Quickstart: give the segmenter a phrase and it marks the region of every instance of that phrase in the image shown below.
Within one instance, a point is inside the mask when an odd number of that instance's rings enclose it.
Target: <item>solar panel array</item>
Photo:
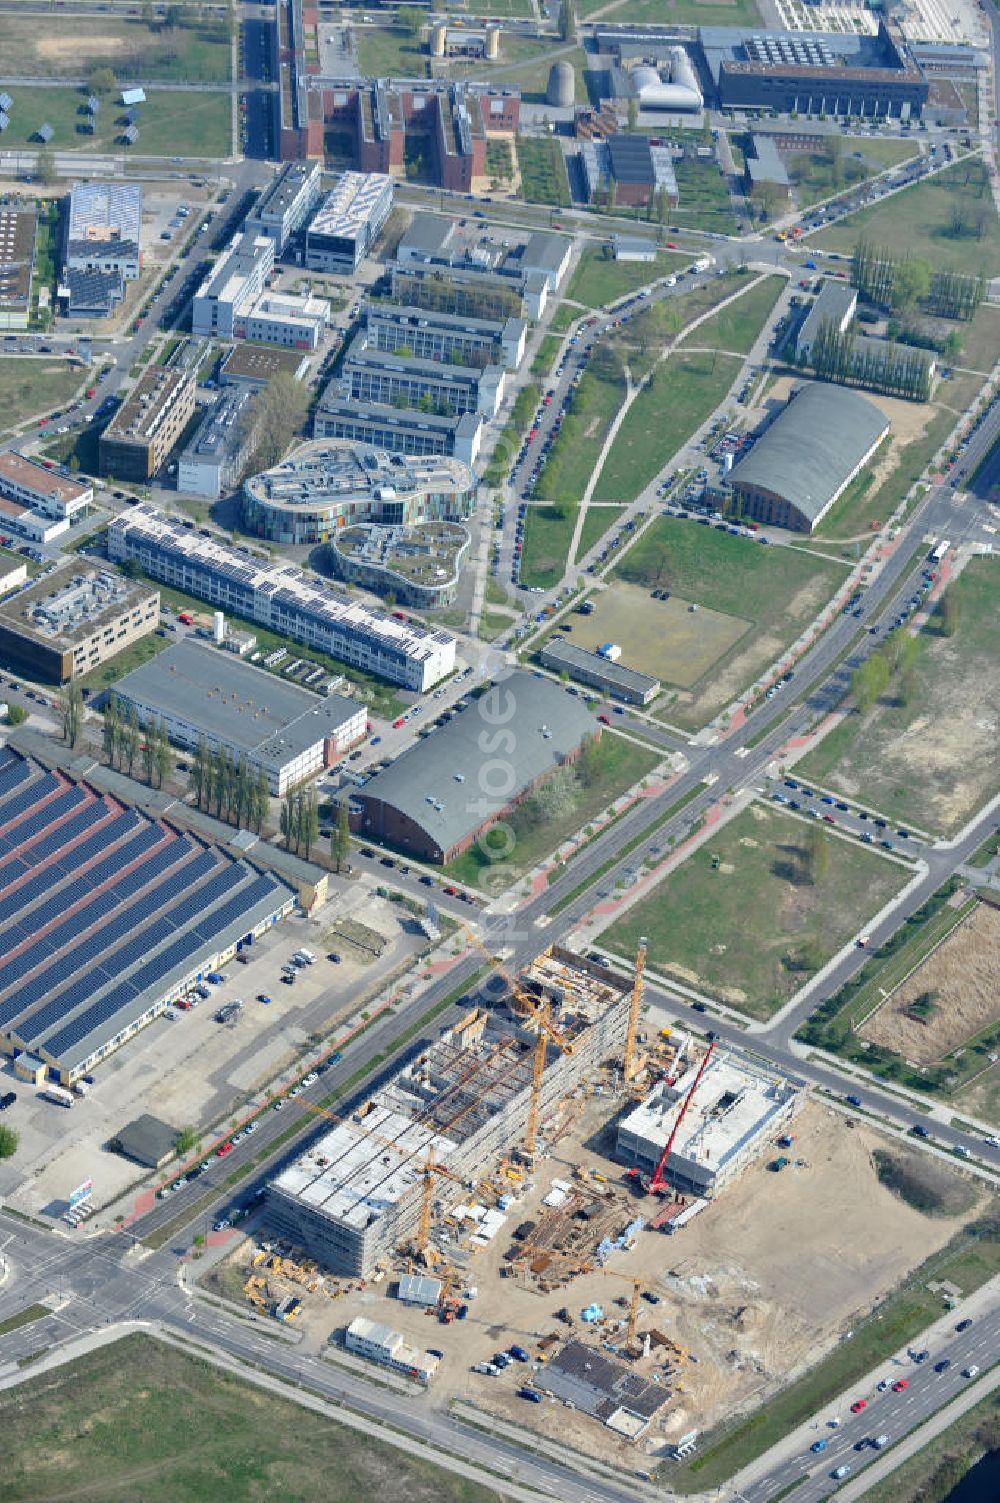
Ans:
[[[82,784],[73,783],[0,746],[0,949],[0,1026],[10,1046],[33,1048],[67,1070],[112,1042],[187,977],[290,901],[294,894],[277,879],[119,803]]]

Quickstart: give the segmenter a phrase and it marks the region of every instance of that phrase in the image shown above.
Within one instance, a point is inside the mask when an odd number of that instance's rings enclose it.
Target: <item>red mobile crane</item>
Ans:
[[[661,1156],[648,1183],[644,1183],[637,1167],[628,1171],[628,1177],[633,1184],[644,1193],[661,1194],[669,1192],[670,1188],[665,1176],[666,1168],[675,1139],[703,1075],[715,1049],[717,1041],[713,1039],[710,1043],[675,1121]]]

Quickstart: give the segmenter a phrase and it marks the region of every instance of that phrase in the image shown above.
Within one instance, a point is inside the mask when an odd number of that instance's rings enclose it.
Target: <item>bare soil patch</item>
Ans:
[[[1000,1019],[1000,910],[981,902],[895,992],[861,1030],[863,1038],[897,1051],[916,1064],[930,1064]]]

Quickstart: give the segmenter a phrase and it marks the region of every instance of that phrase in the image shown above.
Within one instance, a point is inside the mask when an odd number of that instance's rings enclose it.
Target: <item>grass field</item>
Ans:
[[[688,729],[701,726],[744,689],[763,668],[781,654],[836,591],[846,572],[837,561],[825,562],[791,549],[765,548],[756,543],[689,522],[664,517],[656,520],[624,557],[615,572],[616,578],[645,589],[666,588],[686,602],[696,602],[704,609],[751,621],[755,628],[715,666],[710,680],[693,692],[679,693],[669,710],[669,718]],[[627,639],[621,643],[627,660],[633,644]]]
[[[223,1495],[229,1503],[254,1503],[275,1497],[345,1503],[362,1495],[378,1496],[390,1503],[488,1503],[499,1495],[411,1457],[367,1433],[363,1437],[333,1421],[259,1389],[167,1345],[139,1336],[130,1336],[6,1392],[0,1398],[6,1458],[0,1482],[0,1503],[36,1503],[59,1496],[99,1496],[103,1503],[201,1503]]]
[[[39,1319],[45,1318],[52,1313],[47,1306],[40,1304],[32,1304],[0,1322],[0,1335],[6,1334],[11,1331],[18,1329]]]
[[[953,832],[1000,787],[1000,739],[997,735],[996,706],[1000,700],[1000,564],[993,558],[971,560],[953,584],[960,617],[954,637],[942,636],[935,616],[918,636],[920,648],[909,703],[901,704],[893,686],[868,715],[849,714],[799,765],[804,774],[841,793],[859,795],[894,821],[911,821],[919,827],[942,833]]]
[[[877,1483],[865,1493],[863,1503],[919,1503],[931,1496],[943,1499],[948,1498],[960,1479],[995,1447],[991,1443],[1000,1426],[1000,1393],[994,1391],[960,1416],[946,1429],[931,1440],[914,1455],[893,1470],[883,1482]]]
[[[709,348],[747,355],[764,326],[786,284],[785,277],[771,276],[751,287],[730,305],[720,310],[684,337],[684,341],[701,348]]]
[[[688,601],[671,593],[669,600],[653,600],[648,589],[618,581],[612,589],[601,591],[591,597],[596,609],[578,623],[574,616],[573,643],[594,652],[603,642],[612,641],[623,644],[628,665],[679,688],[690,689],[749,631],[751,623],[745,619],[706,608],[691,612]]]
[[[633,955],[640,935],[648,935],[650,966],[708,993],[756,1019],[768,1019],[885,902],[904,885],[910,873],[861,846],[825,834],[819,826],[762,804],[754,804],[724,827],[601,936],[601,945],[624,955]],[[821,838],[827,852],[827,873],[811,882],[807,847],[811,838]]]
[[[228,157],[232,151],[231,106],[229,93],[214,90],[184,91],[161,91],[147,90],[147,102],[140,107],[138,152],[143,155],[174,155],[200,157]],[[38,146],[31,138],[45,120],[53,127],[52,150],[57,151],[112,152],[119,149],[123,125],[118,122],[123,109],[109,104],[100,112],[97,132],[94,136],[77,131],[84,118],[80,111],[86,92],[68,85],[65,89],[39,86],[11,85],[6,90],[12,97],[11,123],[3,138],[5,148]]]
[[[550,137],[539,138],[523,137],[517,141],[517,153],[521,184],[520,196],[528,202],[540,203],[549,206],[569,206],[571,200],[564,157],[557,141]]]
[[[659,250],[655,263],[619,262],[595,247],[588,247],[583,253],[565,294],[569,298],[595,308],[614,301],[651,283],[689,259],[680,253]]]
[[[497,83],[518,88],[524,103],[544,105],[550,69],[555,61],[566,60],[573,66],[575,81],[575,103],[584,104],[588,101],[584,72],[587,65],[587,55],[582,48],[563,43],[554,38],[540,45],[536,39],[504,34],[501,41],[501,55],[497,62],[484,64],[482,60],[455,60],[447,65],[448,77],[481,79],[495,75]]]
[[[726,180],[717,163],[709,159],[693,158],[675,162],[675,171],[680,202],[671,211],[671,223],[727,234],[735,233],[736,224]]]
[[[546,334],[541,340],[531,366],[531,374],[544,380],[549,376],[562,342],[561,336],[554,334]]]
[[[618,523],[622,508],[615,505],[589,505],[583,521],[577,552],[577,559],[583,558],[605,533]]]
[[[918,154],[918,143],[894,138],[874,139],[844,141],[839,155],[834,157],[826,153],[791,152],[785,158],[795,190],[795,201],[800,211],[853,185],[879,175],[891,167]]]
[[[586,826],[617,797],[648,774],[659,761],[658,754],[616,735],[604,734],[593,750],[594,777],[586,786],[580,786],[572,806],[562,816],[540,821],[530,827],[514,824],[516,843],[508,851],[508,836],[504,834],[498,857],[491,860],[489,852],[490,835],[485,836],[486,851],[476,844],[443,869],[454,879],[489,889],[506,887],[552,852],[560,844]]]
[[[925,258],[934,269],[994,275],[1000,270],[1000,237],[985,169],[976,159],[956,165],[816,233],[816,243],[824,249],[851,252],[861,236],[891,247],[905,246],[912,256]],[[963,217],[965,227],[956,235],[951,216],[956,213]]]
[[[390,27],[386,28],[356,27],[354,31],[357,51],[358,64],[362,74],[373,77],[425,77],[428,55],[420,40],[401,28]]]
[[[760,23],[760,12],[753,0],[692,0],[624,0],[614,6],[603,19],[606,23],[681,24],[757,27]],[[598,10],[613,4],[613,0],[581,0],[576,10],[583,20]]]
[[[223,27],[157,28],[137,19],[117,19],[107,15],[85,17],[77,15],[59,16],[58,26],[40,26],[36,16],[6,14],[0,17],[0,48],[4,75],[36,78],[85,77],[98,68],[110,68],[119,79],[144,78],[197,83],[231,81],[231,47]],[[103,107],[110,110],[111,100]]]
[[[967,1296],[1000,1271],[1000,1243],[995,1230],[998,1207],[995,1199],[984,1207],[981,1218],[965,1227],[942,1249],[914,1270],[904,1284],[882,1301],[870,1317],[856,1324],[850,1341],[843,1341],[824,1360],[751,1415],[737,1417],[731,1425],[702,1436],[693,1460],[671,1470],[671,1483],[680,1494],[711,1491],[849,1388],[872,1368],[912,1340],[948,1308],[936,1280],[951,1282]],[[903,1503],[890,1489],[891,1503]]]
[[[650,381],[630,407],[604,463],[594,493],[595,499],[632,502],[720,404],[740,372],[740,359],[714,353],[679,353],[657,368]]]
[[[8,431],[27,419],[61,406],[73,397],[87,379],[87,372],[80,367],[71,367],[66,361],[36,358],[0,357],[0,431]]]

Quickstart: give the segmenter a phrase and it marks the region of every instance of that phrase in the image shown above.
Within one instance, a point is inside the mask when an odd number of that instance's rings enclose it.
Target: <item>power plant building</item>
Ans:
[[[416,1231],[420,1213],[423,1172],[429,1154],[473,1190],[491,1158],[510,1150],[524,1135],[532,1092],[532,1065],[537,1035],[532,1019],[515,998],[502,996],[470,1011],[369,1098],[349,1119],[321,1136],[268,1186],[264,1212],[269,1225],[335,1273],[364,1277],[389,1261],[394,1250]],[[574,1045],[570,1054],[548,1046],[541,1090],[538,1132],[543,1140],[560,1102],[607,1059],[623,1050],[628,1018],[629,984],[596,964],[554,947],[538,957],[520,980],[527,990],[550,1001],[554,1026]]]

